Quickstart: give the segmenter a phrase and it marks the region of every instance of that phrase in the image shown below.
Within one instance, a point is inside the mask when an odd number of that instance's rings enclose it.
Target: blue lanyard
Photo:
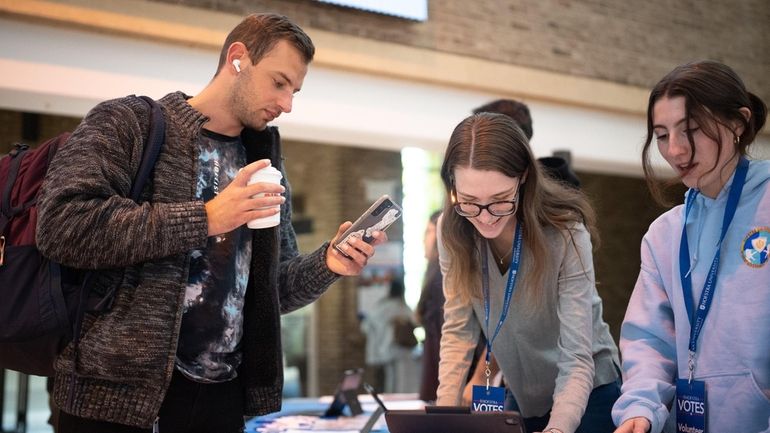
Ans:
[[[741,157],[737,166],[727,201],[719,240],[717,244],[716,252],[707,276],[697,309],[693,313],[692,285],[690,267],[690,258],[686,226],[688,216],[698,192],[692,188],[688,191],[685,215],[680,245],[679,269],[684,299],[689,321],[691,326],[689,343],[690,359],[689,366],[691,379],[694,366],[694,356],[697,350],[697,341],[710,308],[716,286],[722,243],[735,214],[745,181],[749,164],[748,160]]]
[[[521,222],[519,221],[516,225],[514,240],[512,248],[512,254],[508,278],[501,315],[494,333],[490,338],[489,334],[490,300],[489,291],[489,277],[487,249],[483,248],[482,261],[482,285],[485,303],[485,322],[487,338],[487,347],[486,362],[489,363],[492,352],[492,343],[499,333],[504,322],[507,316],[513,293],[515,288],[515,284],[520,262],[522,243],[522,235]]]

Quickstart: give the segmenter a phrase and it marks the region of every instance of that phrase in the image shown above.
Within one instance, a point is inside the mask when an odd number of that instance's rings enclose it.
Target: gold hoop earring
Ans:
[[[740,137],[736,135],[734,137],[734,145],[737,146],[740,144]]]

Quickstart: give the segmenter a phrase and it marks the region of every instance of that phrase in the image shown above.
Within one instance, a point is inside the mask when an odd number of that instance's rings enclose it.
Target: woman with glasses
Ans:
[[[506,409],[518,410],[524,416],[527,432],[613,432],[610,410],[620,393],[617,350],[606,323],[602,320],[602,304],[595,286],[592,254],[593,212],[582,193],[562,185],[544,175],[535,160],[522,131],[509,117],[500,114],[478,113],[465,119],[455,129],[449,141],[441,171],[448,198],[439,225],[439,253],[445,293],[445,322],[442,331],[438,405],[458,405],[476,342],[483,331],[488,343],[487,352],[494,355],[505,376],[509,397]],[[474,390],[472,409],[501,408],[499,395],[504,391],[481,385]]]

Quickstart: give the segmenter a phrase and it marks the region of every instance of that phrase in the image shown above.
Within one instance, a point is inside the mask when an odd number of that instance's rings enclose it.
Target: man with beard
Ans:
[[[377,231],[371,245],[357,239],[349,241],[346,258],[327,243],[309,254],[299,255],[291,222],[290,190],[283,168],[278,130],[266,125],[282,113],[291,111],[293,95],[301,89],[315,47],[305,32],[285,17],[273,14],[249,15],[231,31],[223,45],[215,78],[198,94],[191,97],[177,91],[159,99],[167,125],[165,139],[152,179],[139,204],[127,198],[150,124],[150,109],[139,99],[131,97],[102,102],[89,113],[54,160],[39,201],[38,247],[49,258],[74,268],[97,270],[93,292],[115,291],[114,303],[106,313],[86,315],[78,346],[70,344],[57,359],[53,398],[62,412],[56,432],[241,432],[244,417],[280,410],[283,380],[280,335],[280,314],[295,310],[315,300],[341,275],[357,275],[386,236]],[[253,173],[271,166],[283,172],[282,184],[248,183]],[[253,230],[246,227],[248,221],[280,214],[279,226]],[[341,224],[337,237],[351,224]]]

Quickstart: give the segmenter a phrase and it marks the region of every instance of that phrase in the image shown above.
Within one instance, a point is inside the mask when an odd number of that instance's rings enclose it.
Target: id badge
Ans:
[[[706,433],[707,402],[706,395],[705,382],[697,380],[678,379],[676,389],[676,424],[678,433]]]
[[[471,410],[474,411],[486,412],[495,411],[501,412],[504,410],[505,392],[505,387],[489,387],[482,385],[474,385],[472,392],[472,401]]]

